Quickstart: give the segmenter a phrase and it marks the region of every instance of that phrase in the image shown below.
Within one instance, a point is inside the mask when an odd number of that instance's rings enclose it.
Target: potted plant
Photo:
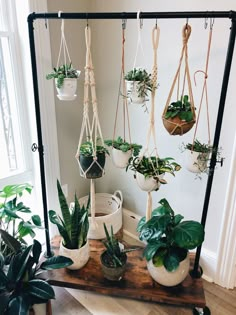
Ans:
[[[6,244],[14,250],[14,253],[11,258],[9,265],[7,265],[2,254],[0,252],[0,314],[15,314],[28,315],[30,310],[34,305],[41,304],[46,309],[45,303],[49,300],[55,298],[55,294],[52,286],[47,281],[39,279],[39,274],[46,270],[50,270],[63,268],[72,264],[72,260],[66,257],[60,256],[55,256],[47,259],[40,263],[39,261],[42,249],[41,244],[35,239],[32,246],[24,247],[18,241],[4,230],[0,230],[0,233]]]
[[[72,63],[68,64],[64,64],[60,66],[57,68],[53,68],[52,72],[46,75],[46,79],[55,79],[55,85],[58,93],[57,95],[60,100],[73,100],[76,98],[77,80],[81,72],[81,71],[77,70],[73,68]]]
[[[60,184],[57,179],[57,186],[58,196],[62,215],[62,219],[54,210],[49,210],[49,218],[52,224],[56,224],[59,232],[62,238],[60,245],[59,253],[64,256],[71,258],[73,260],[73,264],[67,268],[74,270],[82,268],[87,262],[89,258],[89,243],[87,238],[89,226],[88,217],[88,213],[89,201],[87,202],[87,206],[80,206],[76,194],[75,197],[74,205],[70,210]]]
[[[127,255],[126,253],[134,250],[136,249],[124,249],[124,245],[120,243],[113,233],[113,227],[111,224],[111,233],[109,234],[106,226],[104,222],[104,229],[106,237],[106,239],[102,241],[106,248],[104,252],[102,253],[100,257],[103,274],[106,279],[114,281],[118,281],[121,280],[125,272],[127,259]]]
[[[148,94],[148,91],[152,91],[153,87],[151,76],[145,69],[139,68],[135,68],[131,70],[125,75],[125,76],[127,91],[127,95],[130,99],[131,103],[141,104],[145,104],[145,100]]]
[[[163,178],[165,173],[169,173],[175,176],[175,172],[180,170],[181,166],[175,162],[173,158],[169,157],[165,158],[161,158],[154,156],[147,157],[143,156],[144,157],[140,157],[130,158],[129,163],[126,170],[130,169],[135,172],[135,177],[138,185],[142,190],[147,191],[152,191],[160,189],[160,184],[167,184],[166,180]]]
[[[27,183],[22,184],[12,185],[8,185],[4,187],[0,192],[0,228],[7,232],[19,241],[23,245],[27,245],[26,238],[30,236],[30,237],[34,238],[36,234],[35,234],[34,230],[37,228],[43,228],[42,226],[41,219],[39,215],[32,215],[31,209],[24,204],[19,198],[26,192],[31,193],[33,186]],[[7,244],[0,239],[0,251],[4,257],[11,256],[12,250]]]
[[[131,156],[138,156],[142,146],[134,143],[129,143],[124,140],[119,136],[116,140],[105,140],[104,142],[107,146],[112,147],[112,159],[115,166],[119,168],[126,168],[126,167]]]
[[[188,251],[200,246],[204,240],[204,228],[200,223],[191,220],[187,221],[183,221],[183,216],[179,214],[176,215],[166,199],[161,199],[159,202],[161,206],[153,210],[151,219],[146,222],[144,216],[139,222],[137,228],[140,240],[146,242],[146,246],[143,254],[147,261],[147,268],[152,278],[159,283],[165,286],[174,286],[182,282],[188,274],[190,264]]]
[[[185,133],[190,130],[193,126],[195,122],[195,113],[194,109],[189,101],[189,99],[188,95],[183,95],[181,99],[171,103],[167,108],[167,109],[163,116],[163,122],[166,129],[171,135],[181,135]]]
[[[109,154],[108,150],[102,145],[96,145],[96,149],[94,151],[94,146],[93,142],[89,141],[85,141],[87,142],[82,143],[79,150],[79,157],[77,158],[80,166],[82,170],[81,171],[81,176],[88,178],[93,178],[93,179],[101,177],[104,175],[104,169],[106,157],[106,154],[110,155]]]

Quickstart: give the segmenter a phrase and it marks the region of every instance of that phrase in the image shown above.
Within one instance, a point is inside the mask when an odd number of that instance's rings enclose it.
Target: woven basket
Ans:
[[[195,123],[195,119],[194,119],[189,122],[183,121],[177,116],[173,118],[169,118],[167,119],[163,116],[162,118],[165,129],[172,135],[182,135],[186,133],[192,128]]]

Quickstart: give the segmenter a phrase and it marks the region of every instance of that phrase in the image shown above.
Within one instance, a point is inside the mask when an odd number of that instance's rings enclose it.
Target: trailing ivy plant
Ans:
[[[119,136],[118,137],[116,140],[105,140],[104,142],[107,146],[112,147],[123,152],[128,152],[126,151],[132,150],[132,155],[134,156],[138,156],[141,149],[142,149],[142,145],[139,145],[135,143],[129,143],[124,140]]]
[[[26,192],[31,193],[33,187],[27,183],[23,184],[13,185],[8,185],[3,188],[0,192],[0,228],[7,232],[19,241],[23,245],[27,245],[25,238],[28,236],[35,237],[34,228],[42,228],[41,219],[39,215],[32,215],[31,209],[18,199]],[[11,248],[9,248],[0,238],[0,250],[4,256],[10,255],[12,252]]]
[[[147,95],[147,91],[152,91],[153,89],[153,83],[151,78],[151,74],[148,73],[145,69],[139,68],[134,68],[127,73],[124,78],[128,81],[134,81],[138,82],[138,96],[141,97],[146,97]]]
[[[151,219],[146,222],[146,218],[144,217],[138,222],[137,230],[140,234],[139,235],[140,240],[147,243],[143,254],[147,261],[153,260],[155,267],[164,266],[170,273],[178,268],[180,262],[186,258],[188,251],[200,246],[204,240],[204,227],[198,222],[190,220],[186,221],[182,221],[184,217],[180,214],[175,214],[174,211],[166,199],[161,199],[159,202],[160,206],[154,210],[153,210]]]
[[[182,120],[188,122],[192,121],[193,119],[193,113],[189,99],[188,95],[183,95],[185,96],[181,96],[181,99],[175,102],[172,102],[168,107],[165,116],[166,119],[178,117]]]
[[[50,73],[46,75],[46,78],[47,80],[52,79],[57,79],[56,87],[60,89],[62,87],[65,78],[78,78],[80,73],[79,71],[73,68],[72,63],[68,64],[64,64],[60,66],[57,68],[53,68],[53,72]]]

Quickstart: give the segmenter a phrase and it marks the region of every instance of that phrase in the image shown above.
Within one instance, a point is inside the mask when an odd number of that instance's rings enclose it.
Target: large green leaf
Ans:
[[[21,248],[21,246],[20,242],[19,242],[7,232],[1,229],[0,228],[0,232],[2,239],[7,246],[14,252],[18,252]]]
[[[44,270],[50,270],[63,268],[69,266],[73,264],[73,262],[70,258],[62,256],[56,256],[49,258],[41,264],[40,268]]]
[[[167,244],[162,242],[158,242],[152,241],[154,242],[149,242],[145,248],[143,254],[143,255],[146,259],[147,261],[151,260],[156,253],[160,248],[166,248],[167,246]]]
[[[169,254],[167,253],[164,258],[163,262],[165,267],[168,270],[166,271],[172,272],[176,270],[178,268],[180,260],[178,256],[179,255]]]
[[[173,229],[173,239],[174,241],[179,247],[187,249],[193,249],[198,246],[201,245],[204,239],[204,231],[203,226],[199,223],[195,221],[183,221]]]
[[[46,281],[38,279],[34,279],[29,281],[28,286],[29,294],[37,297],[44,300],[53,299],[55,298],[55,294],[53,289]]]
[[[10,292],[2,291],[0,294],[0,314],[5,314],[5,311],[7,307],[9,301],[9,297],[11,293]]]
[[[3,270],[0,269],[0,290],[6,287],[6,285],[8,282],[8,278],[3,271]]]
[[[5,216],[6,214],[9,218],[10,219],[20,219],[20,217],[13,211],[5,208],[4,210]]]
[[[165,206],[166,211],[172,215],[174,215],[174,212],[169,203],[165,198],[161,199],[159,202],[164,208]]]
[[[29,307],[30,309],[29,299],[26,298],[26,296],[17,296],[10,300],[8,307],[8,310],[7,315],[28,315]]]
[[[39,215],[33,215],[31,218],[33,223],[38,227],[41,227],[42,225],[41,219]]]
[[[71,232],[71,217],[69,209],[67,202],[67,201],[63,192],[59,181],[57,179],[57,184],[58,196],[60,205],[63,218],[67,232],[70,236]]]
[[[37,264],[39,260],[40,255],[42,251],[42,247],[40,243],[41,242],[39,242],[36,240],[34,240],[33,249],[32,247],[33,259],[34,263],[36,263]]]
[[[0,191],[0,197],[4,198],[8,198],[18,194],[20,197],[25,189],[28,193],[31,193],[32,188],[33,188],[30,184],[26,183],[25,184],[13,185],[8,185],[3,188],[4,189]]]
[[[154,239],[156,240],[160,239],[163,234],[164,233],[171,222],[171,217],[167,214],[168,215],[154,216],[147,222],[143,225],[140,235],[140,240],[145,241],[143,240],[149,241]]]
[[[24,275],[27,269],[27,266],[29,258],[33,245],[31,245],[27,247],[20,256],[19,261],[18,269],[18,273],[16,278],[16,282],[20,280]]]

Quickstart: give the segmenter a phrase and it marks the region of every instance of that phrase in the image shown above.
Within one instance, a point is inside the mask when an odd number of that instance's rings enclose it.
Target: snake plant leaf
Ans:
[[[62,256],[54,256],[49,258],[41,264],[40,268],[44,270],[51,270],[63,268],[69,266],[73,264],[73,262],[70,258]]]
[[[70,236],[71,232],[71,219],[70,212],[65,196],[63,192],[59,181],[57,179],[57,184],[58,196],[61,209],[62,215],[67,231],[67,232]]]
[[[55,294],[53,289],[46,281],[38,279],[32,279],[34,280],[30,280],[28,284],[28,292],[29,294],[37,297],[44,300],[53,299],[55,298]]]
[[[33,245],[29,245],[19,256],[18,265],[18,273],[15,280],[17,282],[22,278],[25,273],[27,269],[27,265],[29,258],[30,255],[33,247]]]
[[[73,248],[78,248],[79,229],[79,210],[80,210],[78,202],[75,202],[74,207],[71,214],[71,243]]]

